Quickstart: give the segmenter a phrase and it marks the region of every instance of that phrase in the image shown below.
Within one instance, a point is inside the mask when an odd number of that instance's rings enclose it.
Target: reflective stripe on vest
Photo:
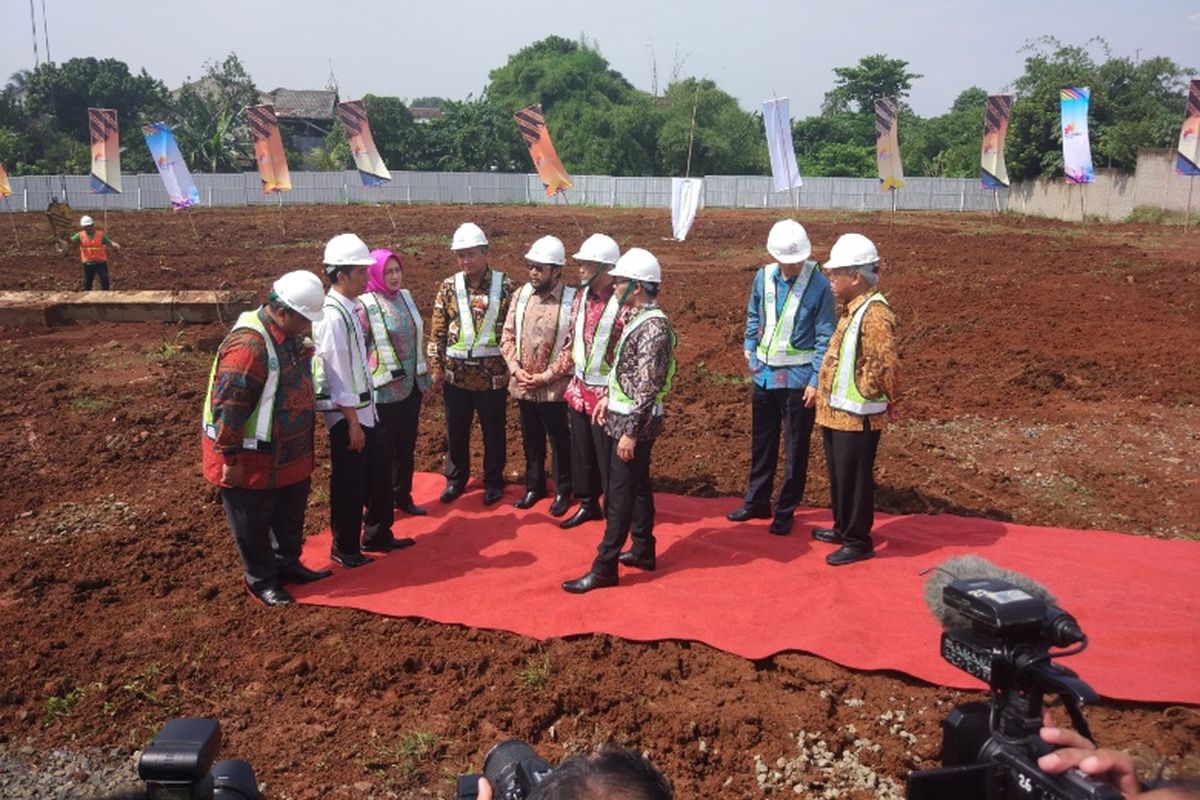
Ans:
[[[600,387],[606,385],[611,366],[606,359],[610,338],[617,318],[620,312],[620,303],[615,293],[609,298],[598,322],[589,353],[585,344],[586,304],[589,289],[585,287],[580,302],[576,319],[573,343],[573,355],[575,366],[575,377],[588,386]]]
[[[466,288],[465,273],[460,272],[454,276],[454,283],[459,319],[458,339],[446,349],[446,357],[461,359],[495,356],[500,356],[496,327],[498,313],[500,308],[504,274],[493,270],[488,299],[488,306],[482,321],[483,339],[477,345],[477,334],[470,306],[470,299]]]
[[[867,416],[886,412],[888,407],[888,399],[885,395],[880,398],[866,398],[859,391],[856,380],[856,362],[862,321],[869,306],[873,303],[889,304],[881,293],[875,292],[856,311],[845,331],[839,350],[839,360],[830,397],[830,406],[856,415]]]
[[[350,355],[352,389],[358,399],[354,408],[364,408],[371,404],[371,378],[366,365],[362,359],[364,349],[360,341],[357,323],[339,302],[327,295],[323,308],[327,310],[332,309],[338,313],[347,329]],[[313,355],[313,370],[316,399],[315,408],[320,411],[332,411],[337,409],[328,392],[322,359],[317,355]]]
[[[359,297],[366,310],[372,334],[372,344],[377,356],[377,363],[371,374],[373,387],[380,388],[402,377],[406,374],[393,345],[384,320],[382,305],[374,293],[368,293]],[[417,311],[410,292],[401,289],[399,294],[413,322],[415,330],[414,346],[417,354],[417,375],[427,374],[428,369],[421,346],[424,336],[423,323]]]
[[[777,263],[763,268],[763,300],[764,322],[756,352],[759,361],[769,367],[779,367],[811,364],[816,350],[799,350],[792,346],[792,337],[802,298],[815,268],[814,262],[807,260],[785,299],[783,309],[777,320],[776,307],[777,303],[775,277],[781,269]]]
[[[549,357],[548,365],[553,365],[562,349],[569,327],[570,309],[577,290],[573,287],[564,287],[557,316],[555,337]],[[525,284],[521,289],[517,298],[517,306],[515,312],[515,356],[519,365],[522,357],[523,320],[527,305],[534,292],[532,284]]]
[[[85,229],[80,232],[80,252],[81,262],[103,262],[107,260],[107,253],[103,243],[105,234],[99,229],[90,238]]]
[[[280,374],[280,366],[272,338],[259,318],[257,310],[242,313],[231,330],[246,329],[254,330],[262,336],[267,354],[267,376],[258,402],[244,425],[242,447],[248,450],[269,450],[271,445],[274,408]],[[214,359],[210,374],[203,412],[203,430],[210,439],[216,439],[216,429],[212,406],[212,394],[219,357]]]
[[[666,315],[661,309],[655,308],[643,312],[627,323],[618,343],[613,365],[608,378],[608,397],[607,408],[609,412],[627,415],[632,414],[634,409],[634,401],[621,389],[618,379],[618,368],[625,343],[632,332],[649,319],[658,318],[666,320]],[[674,356],[675,334],[671,331],[672,353],[664,386],[656,395],[652,415],[661,416],[663,412],[662,401],[671,389],[676,368],[676,362]]]

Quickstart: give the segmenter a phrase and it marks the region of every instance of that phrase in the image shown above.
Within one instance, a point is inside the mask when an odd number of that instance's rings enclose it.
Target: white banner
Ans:
[[[679,241],[685,240],[694,222],[703,189],[703,180],[698,178],[672,178],[672,222],[674,238]]]
[[[789,101],[787,97],[777,97],[763,102],[763,116],[773,178],[773,191],[780,192],[802,187],[803,183],[796,161],[792,137]]]

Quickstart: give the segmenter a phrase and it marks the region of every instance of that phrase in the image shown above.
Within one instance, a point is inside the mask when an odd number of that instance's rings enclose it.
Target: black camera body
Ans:
[[[138,766],[139,776],[145,784],[146,796],[152,800],[262,800],[253,770],[246,761],[228,760],[212,764],[222,743],[218,720],[206,718],[177,718],[167,722],[141,756]]]
[[[1060,696],[1077,730],[1092,738],[1079,707],[1099,699],[1093,689],[1073,672],[1052,662],[1051,647],[1086,646],[1086,638],[1071,615],[1007,581],[993,577],[952,581],[944,588],[943,599],[949,613],[964,624],[943,632],[940,651],[945,661],[987,683],[993,696],[990,702],[972,702],[955,707],[943,722],[942,767],[909,774],[906,796],[911,800],[1119,800],[1123,795],[1112,786],[1075,770],[1054,776],[1039,770],[1036,759],[1054,749],[1039,737],[1045,695]],[[1071,655],[1079,649],[1056,655]]]
[[[499,742],[485,756],[482,774],[469,774],[458,778],[457,800],[470,800],[477,796],[479,777],[487,778],[496,800],[526,800],[551,773],[555,767],[543,759],[526,743],[515,739]]]

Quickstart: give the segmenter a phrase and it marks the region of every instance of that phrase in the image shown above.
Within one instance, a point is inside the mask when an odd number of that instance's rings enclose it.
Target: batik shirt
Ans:
[[[501,355],[469,359],[451,359],[446,356],[446,347],[457,340],[459,333],[458,310],[455,288],[455,275],[443,280],[438,290],[427,336],[427,361],[431,376],[444,374],[446,382],[463,389],[477,391],[507,388],[509,375],[507,365]],[[467,281],[467,291],[475,327],[479,335],[488,306],[492,272],[490,267],[485,269],[479,283],[474,285]],[[506,317],[509,305],[516,288],[514,281],[505,277],[502,284],[500,308],[497,315],[497,344],[500,337],[499,329]]]

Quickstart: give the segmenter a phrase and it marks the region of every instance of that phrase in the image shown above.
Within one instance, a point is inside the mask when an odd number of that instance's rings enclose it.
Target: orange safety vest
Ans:
[[[107,253],[104,243],[104,232],[98,229],[90,238],[85,229],[79,232],[80,240],[80,255],[82,263],[95,262],[107,262]]]

